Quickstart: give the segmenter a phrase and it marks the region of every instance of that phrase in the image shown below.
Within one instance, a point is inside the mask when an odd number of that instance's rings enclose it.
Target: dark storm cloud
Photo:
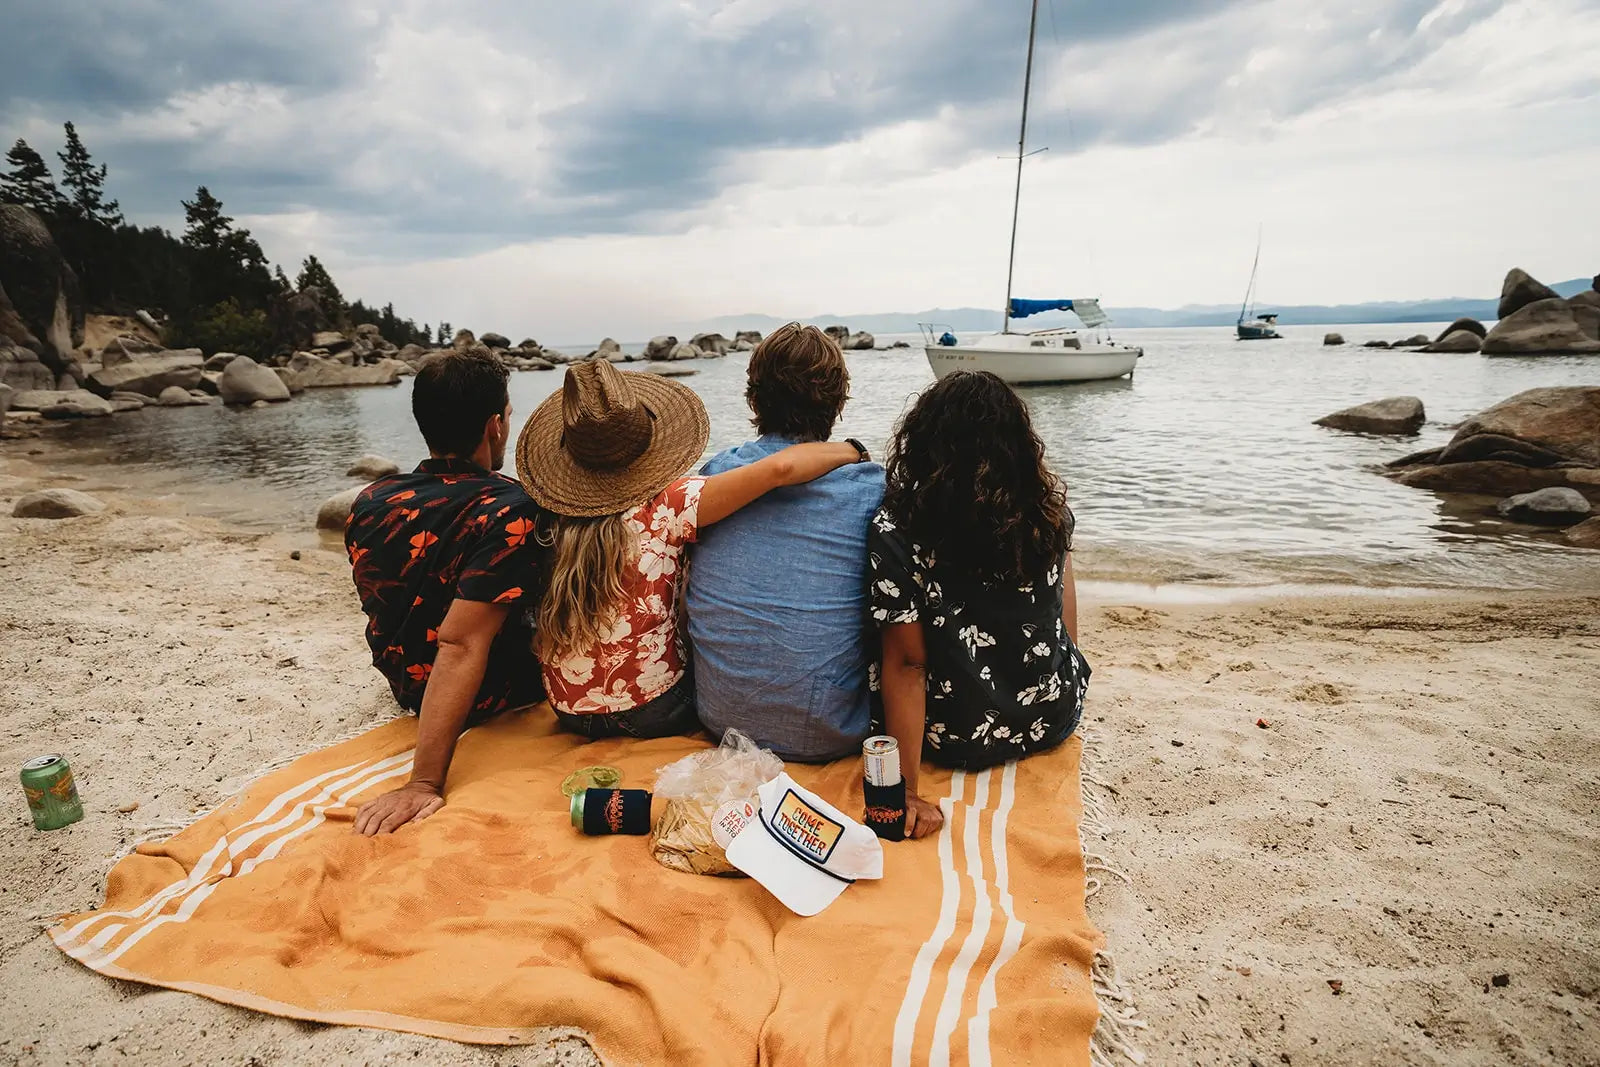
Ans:
[[[255,4],[216,0],[114,0],[4,0],[0,7],[0,97],[7,109],[22,100],[72,109],[76,114],[144,108],[160,103],[174,93],[232,81],[280,85],[306,93],[325,92],[363,79],[367,62],[362,43],[380,28],[377,20],[357,16],[350,8],[304,0],[280,0]]]
[[[425,256],[552,236],[650,229],[668,212],[695,207],[717,196],[727,163],[756,150],[837,145],[889,124],[939,117],[944,144],[938,165],[1005,151],[1014,136],[1029,6],[995,0],[748,0],[735,4],[592,0],[583,4],[416,0],[381,17],[349,4],[301,2],[260,4],[0,0],[7,9],[0,53],[0,119],[103,121],[89,147],[112,165],[112,191],[130,212],[174,215],[176,198],[208,183],[237,215],[317,210],[362,250]],[[1150,143],[1185,134],[1216,108],[1226,80],[1260,40],[1176,42],[1183,56],[1145,54],[1128,40],[1188,26],[1247,0],[1046,0],[1040,9],[1035,131],[1061,151],[1105,143]],[[1399,0],[1378,16],[1334,32],[1329,62],[1262,104],[1273,115],[1293,114],[1415,60],[1427,43],[1412,32],[1434,0]],[[175,99],[224,85],[255,87],[271,100],[229,111],[230,146],[217,150],[216,133],[174,122],[140,122]],[[1108,57],[1107,76],[1168,84],[1155,98],[1105,99],[1071,111],[1044,103],[1051,83]],[[440,110],[431,129],[405,121],[417,103],[384,98],[397,84],[379,69],[387,57],[414,84],[437,88]],[[520,109],[531,106],[543,148],[527,166],[506,163],[522,138]],[[549,107],[537,106],[553,80],[572,89]],[[443,147],[461,129],[477,139],[469,150]],[[1475,0],[1466,13],[1441,19],[1443,33],[1487,2]],[[411,42],[401,61],[384,50]],[[417,56],[416,41],[440,43]]]

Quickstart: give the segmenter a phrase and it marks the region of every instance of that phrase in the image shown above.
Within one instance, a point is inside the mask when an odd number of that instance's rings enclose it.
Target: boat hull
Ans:
[[[1277,339],[1282,336],[1274,329],[1266,326],[1260,326],[1241,322],[1237,327],[1237,335],[1239,340]]]
[[[1040,384],[1106,380],[1131,375],[1142,353],[1142,349],[1122,346],[1089,347],[1067,350],[1022,349],[973,345],[949,346],[927,345],[924,350],[935,376],[941,378],[960,370],[990,371],[1011,384]]]

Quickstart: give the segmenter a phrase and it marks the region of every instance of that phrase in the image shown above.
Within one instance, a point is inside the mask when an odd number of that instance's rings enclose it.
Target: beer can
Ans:
[[[21,769],[21,780],[35,828],[46,831],[62,828],[82,819],[84,812],[67,759],[57,753],[37,757],[26,762]]]
[[[863,790],[865,803],[864,822],[878,837],[892,840],[903,840],[906,817],[906,787],[901,772],[897,739],[890,736],[872,736],[863,742]]]
[[[890,735],[868,737],[863,743],[864,777],[866,782],[875,786],[893,786],[901,781],[900,759],[897,740]]]

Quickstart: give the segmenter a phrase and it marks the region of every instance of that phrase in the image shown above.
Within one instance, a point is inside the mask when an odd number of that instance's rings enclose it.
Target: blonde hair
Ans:
[[[540,538],[541,543],[553,549],[549,584],[538,612],[534,644],[536,654],[544,664],[603,643],[627,601],[627,572],[636,562],[639,552],[638,537],[628,526],[623,513],[591,518],[557,516]]]

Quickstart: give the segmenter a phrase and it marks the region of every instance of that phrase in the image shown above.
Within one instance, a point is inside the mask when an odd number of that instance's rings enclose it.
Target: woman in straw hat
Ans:
[[[698,730],[692,683],[677,628],[676,604],[682,553],[701,527],[711,525],[774,488],[809,481],[843,465],[866,459],[865,451],[850,443],[801,443],[739,469],[704,478],[687,475],[706,449],[710,424],[699,396],[683,385],[652,374],[619,372],[607,361],[597,359],[568,367],[562,389],[540,405],[524,428],[517,445],[517,472],[530,497],[554,516],[541,538],[552,551],[550,582],[538,614],[534,642],[551,704],[562,727],[592,739],[614,736],[656,737]]]

